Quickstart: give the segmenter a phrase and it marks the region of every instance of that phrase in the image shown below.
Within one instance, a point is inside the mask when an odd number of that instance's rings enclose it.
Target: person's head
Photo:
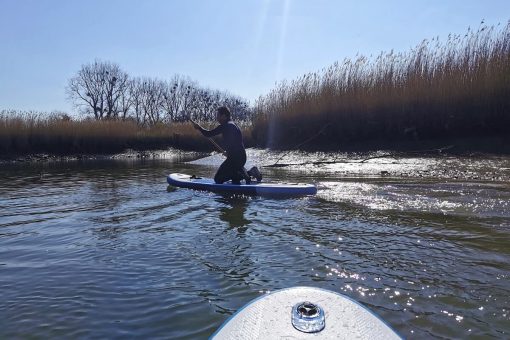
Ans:
[[[227,107],[223,106],[222,106],[217,109],[217,119],[220,124],[223,124],[231,120],[231,115],[230,111]]]

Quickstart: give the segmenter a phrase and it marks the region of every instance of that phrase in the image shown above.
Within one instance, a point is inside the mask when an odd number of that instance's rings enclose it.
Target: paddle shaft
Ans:
[[[212,138],[208,138],[209,140],[218,150],[219,151],[223,154],[226,154],[226,151],[221,148],[222,147],[218,145]]]
[[[224,155],[226,155],[226,151],[211,138],[208,138],[208,139],[216,148],[216,149]],[[190,118],[189,119],[190,121],[195,124],[200,125],[194,121]]]

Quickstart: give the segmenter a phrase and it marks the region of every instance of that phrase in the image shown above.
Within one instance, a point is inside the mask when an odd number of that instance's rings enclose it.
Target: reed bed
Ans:
[[[210,151],[214,149],[213,145],[196,131],[190,123],[175,123],[165,124],[161,123],[148,127],[141,126],[132,120],[73,120],[65,115],[49,115],[37,112],[27,112],[1,111],[0,116],[0,155],[4,157],[42,153],[61,155],[92,154],[110,154],[124,151],[125,149],[144,150],[165,149],[169,147],[173,147],[187,150]],[[249,127],[245,127],[246,135],[250,136]]]
[[[437,38],[425,40],[415,48],[406,53],[382,53],[374,58],[359,56],[354,60],[346,59],[318,72],[308,74],[289,82],[282,82],[268,94],[259,98],[255,104],[256,117],[253,124],[254,138],[259,145],[277,148],[292,148],[307,139],[312,139],[306,146],[334,149],[338,150],[354,142],[370,141],[399,142],[407,140],[416,140],[510,135],[510,21],[506,26],[486,27],[482,23],[477,31],[470,30],[464,35],[450,35],[444,43]]]

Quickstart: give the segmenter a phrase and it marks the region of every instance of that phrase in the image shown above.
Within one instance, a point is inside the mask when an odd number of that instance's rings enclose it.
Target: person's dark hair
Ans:
[[[230,121],[231,117],[231,114],[229,109],[225,106],[222,106],[217,109],[218,114],[223,115],[225,115]]]

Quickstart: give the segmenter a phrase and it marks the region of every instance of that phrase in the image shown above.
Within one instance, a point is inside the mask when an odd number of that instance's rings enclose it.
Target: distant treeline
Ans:
[[[132,120],[139,124],[147,126],[159,123],[182,122],[190,118],[203,121],[213,120],[215,116],[215,110],[218,106],[225,105],[229,107],[236,118],[243,121],[251,119],[252,112],[247,101],[242,98],[224,91],[212,90],[200,86],[189,78],[178,75],[169,80],[163,80],[147,77],[131,77],[115,63],[96,60],[92,63],[83,65],[75,77],[69,80],[67,90],[69,97],[80,112],[97,120],[113,119]]]
[[[469,30],[465,35],[450,35],[444,44],[437,38],[426,40],[407,53],[382,53],[374,59],[361,56],[354,60],[347,59],[319,72],[307,74],[291,82],[283,82],[268,94],[259,98],[255,104],[254,137],[260,145],[279,148],[292,148],[309,139],[306,147],[338,149],[353,143],[372,141],[393,142],[398,143],[407,140],[417,140],[492,136],[499,135],[510,136],[510,23],[502,27],[485,27],[483,23],[476,31]]]

